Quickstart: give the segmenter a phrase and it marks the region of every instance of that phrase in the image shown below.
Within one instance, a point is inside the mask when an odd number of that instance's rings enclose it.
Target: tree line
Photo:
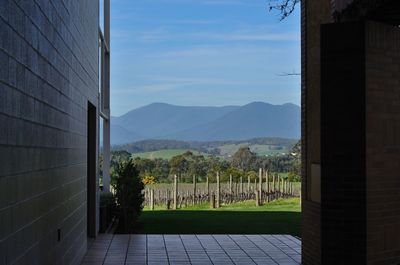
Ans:
[[[222,181],[228,181],[231,175],[236,182],[242,177],[246,179],[249,175],[252,180],[257,179],[259,167],[265,169],[272,173],[287,173],[290,181],[300,181],[300,141],[292,149],[291,153],[286,155],[272,156],[258,156],[247,147],[242,147],[228,160],[212,155],[205,156],[203,155],[196,155],[189,151],[173,157],[169,160],[159,158],[151,159],[136,157],[132,160],[139,173],[141,178],[150,178],[159,183],[169,183],[173,181],[174,175],[177,175],[180,182],[191,183],[195,175],[199,182],[205,181],[208,176],[210,181],[215,181],[215,177],[218,171]],[[132,154],[126,151],[113,151],[111,154],[111,174],[120,162],[131,158]]]

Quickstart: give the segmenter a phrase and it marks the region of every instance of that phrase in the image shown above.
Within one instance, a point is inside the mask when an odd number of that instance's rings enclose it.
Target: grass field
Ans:
[[[152,159],[159,158],[166,159],[170,159],[174,156],[180,155],[188,151],[187,149],[164,149],[162,150],[153,151],[147,152],[137,153],[133,154],[133,157],[138,157]],[[276,146],[270,145],[260,145],[254,144],[250,146],[251,151],[255,153],[260,156],[280,155],[283,153],[288,153],[288,150],[284,148],[280,149]],[[227,158],[233,156],[240,147],[247,146],[250,144],[242,143],[240,144],[231,144],[223,145],[219,147],[222,159],[223,158]],[[207,156],[208,154],[193,150],[188,150],[197,155],[202,155]]]
[[[228,205],[224,205],[219,209],[210,209],[209,204],[187,207],[182,210],[162,210],[157,207],[155,211],[151,211],[146,208],[140,217],[140,229],[139,233],[158,234],[190,234],[194,233],[199,234],[288,234],[300,236],[300,215],[301,208],[299,202],[299,198],[290,198],[292,199],[278,200],[256,208],[254,201],[249,201]]]
[[[184,149],[167,149],[163,150],[160,150],[148,152],[138,153],[133,154],[132,156],[134,157],[138,157],[150,159],[160,158],[162,159],[166,159],[168,160],[175,156],[180,155],[188,151],[190,151],[194,154],[197,155],[201,155],[199,154],[207,155],[197,151]]]
[[[249,146],[252,152],[253,152],[260,156],[273,155],[279,155],[283,153],[287,153],[289,152],[286,148],[280,147],[281,149],[278,148],[278,146],[253,144],[249,145],[248,143],[242,143],[240,144],[228,144],[217,147],[221,150],[220,151],[221,155],[225,157],[233,156],[236,151],[241,147]]]

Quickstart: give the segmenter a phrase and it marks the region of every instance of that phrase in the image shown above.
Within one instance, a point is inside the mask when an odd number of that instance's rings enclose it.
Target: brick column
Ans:
[[[347,23],[324,25],[321,31],[321,258],[322,264],[400,264],[400,180],[399,176],[400,168],[400,31],[398,27],[372,22],[353,22]]]

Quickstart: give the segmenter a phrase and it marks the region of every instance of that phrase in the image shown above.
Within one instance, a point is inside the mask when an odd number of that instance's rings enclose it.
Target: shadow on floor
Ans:
[[[188,211],[181,210],[177,211],[144,211],[140,217],[140,222],[137,233],[154,234],[287,234],[295,236],[300,236],[301,216],[301,212],[281,212],[277,211],[271,212],[227,211],[220,212],[216,211]]]

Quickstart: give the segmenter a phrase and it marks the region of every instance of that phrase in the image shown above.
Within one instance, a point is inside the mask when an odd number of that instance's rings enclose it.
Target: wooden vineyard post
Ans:
[[[173,209],[175,210],[177,209],[177,205],[178,189],[177,177],[178,176],[174,175],[174,182],[173,197]]]
[[[256,189],[255,192],[255,202],[257,207],[260,206],[260,202],[259,193]]]
[[[268,171],[267,169],[265,173],[266,181],[266,190],[267,202],[271,201],[270,200],[270,185],[269,180]]]
[[[289,181],[287,178],[286,183],[286,193],[288,197],[290,193],[289,186]]]
[[[289,193],[289,180],[287,179],[285,183],[286,184],[285,187],[285,191],[287,197]]]
[[[154,191],[152,188],[150,191],[150,210],[152,210],[153,212],[154,208]]]
[[[276,188],[275,181],[275,174],[273,174],[272,185],[272,191],[275,195]]]
[[[259,185],[258,189],[259,195],[259,202],[262,202],[263,197],[262,195],[262,191],[263,177],[262,179],[263,172],[262,168],[259,168]]]
[[[280,181],[280,177],[278,173],[278,175],[277,179],[278,177],[277,181],[278,191],[277,190],[278,193],[279,198],[280,196],[281,188]]]
[[[220,208],[220,187],[221,189],[220,184],[220,179],[219,172],[217,172],[217,177],[216,175],[217,182],[216,197],[216,208]]]
[[[289,179],[287,179],[286,184],[286,194],[288,198],[290,195],[290,184]]]
[[[247,196],[249,199],[250,195],[250,176],[248,176],[247,191]]]
[[[170,193],[170,189],[167,189],[166,192],[166,206],[167,210],[170,210],[171,208],[171,204]]]
[[[207,175],[206,180],[206,186],[207,198],[210,198],[210,189],[209,182],[209,178]]]
[[[167,209],[168,211],[171,207],[170,191],[169,188],[168,190],[167,188],[166,195],[166,203]]]
[[[185,200],[184,198],[184,203],[185,207],[187,207],[189,202],[189,190],[187,190],[186,193]]]
[[[210,197],[210,208],[214,209],[215,207],[216,209],[215,198],[215,194],[213,193]]]
[[[232,179],[232,175],[230,175],[229,184],[229,202],[232,203],[233,195],[233,186]]]
[[[288,178],[287,182],[286,187],[287,185],[286,190],[286,191],[288,198],[290,195],[290,183]]]
[[[239,190],[239,185],[235,180],[234,184],[235,182],[235,188],[234,201],[236,201],[240,198],[238,198]]]
[[[291,191],[291,196],[295,196],[294,195],[293,183],[292,181],[290,186],[292,187],[290,187]]]
[[[292,181],[291,183],[291,189],[290,187],[291,191],[291,196],[292,196],[296,195],[294,193],[294,186],[293,188],[294,185]]]
[[[197,176],[193,175],[193,205],[197,204],[196,203],[196,177]]]

